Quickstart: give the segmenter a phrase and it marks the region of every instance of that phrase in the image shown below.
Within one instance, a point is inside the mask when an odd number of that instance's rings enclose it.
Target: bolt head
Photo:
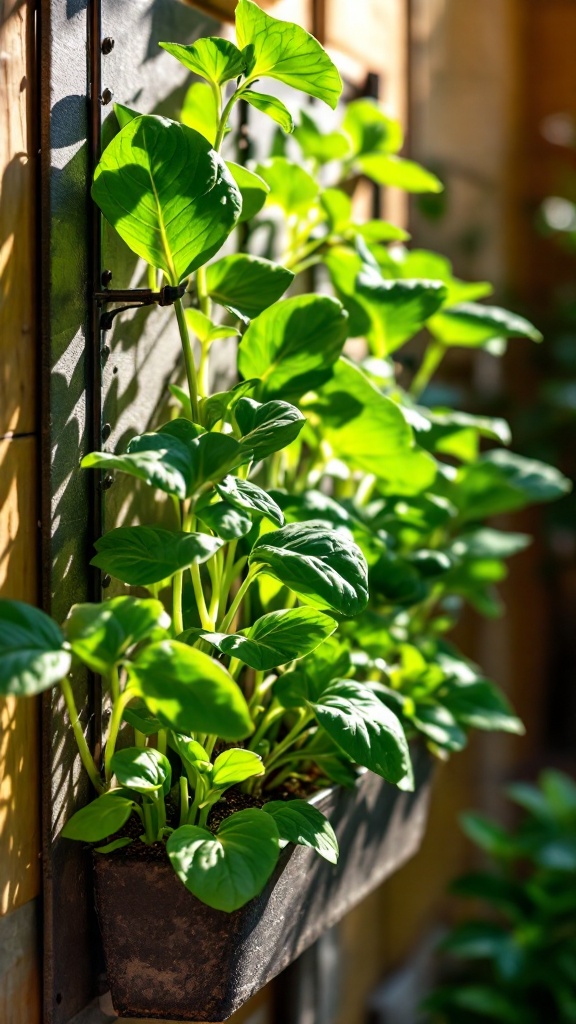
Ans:
[[[110,53],[114,47],[115,43],[114,39],[111,37],[106,37],[102,40],[101,47],[101,52],[106,55]]]

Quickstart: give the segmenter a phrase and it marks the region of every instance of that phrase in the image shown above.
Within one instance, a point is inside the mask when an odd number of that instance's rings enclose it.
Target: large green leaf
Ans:
[[[268,801],[262,809],[273,817],[279,833],[281,847],[289,842],[314,849],[332,865],[338,862],[339,850],[337,838],[329,821],[318,809],[304,799]]]
[[[227,476],[216,488],[221,497],[240,510],[246,510],[253,514],[257,514],[263,516],[277,526],[284,526],[284,514],[274,499],[264,490],[252,482],[231,476]]]
[[[95,172],[92,196],[106,217],[133,251],[153,266],[163,270],[172,285],[176,285],[194,270],[206,263],[220,248],[236,223],[241,210],[241,195],[225,164],[201,134],[182,124],[154,115],[144,115],[131,120],[107,146]]]
[[[191,71],[216,85],[221,85],[244,74],[246,65],[245,60],[241,52],[232,42],[221,37],[204,37],[189,45],[185,45],[167,42],[162,42],[158,44]]]
[[[243,739],[254,730],[246,702],[239,688],[224,667],[198,650],[176,641],[163,641],[147,646],[129,666],[130,688],[143,698],[151,712],[175,731],[189,734],[196,732],[213,734],[229,740]]]
[[[120,661],[130,648],[144,640],[160,639],[170,626],[170,620],[161,603],[156,600],[121,596],[96,604],[78,604],[73,606],[64,626],[67,638],[75,655],[97,673],[106,674]]]
[[[471,302],[464,302],[444,309],[430,320],[428,327],[443,345],[451,346],[480,347],[492,338],[524,338],[537,342],[542,341],[542,334],[525,318],[496,306],[483,305]]]
[[[458,507],[466,520],[480,520],[490,516],[520,509],[529,504],[556,500],[571,491],[571,482],[556,469],[539,461],[516,455],[504,449],[497,449],[486,453],[475,463],[459,470],[450,497]]]
[[[347,104],[342,125],[342,129],[349,138],[354,156],[359,157],[373,153],[391,154],[399,152],[403,145],[403,134],[401,126],[397,120],[390,118],[374,100],[366,98],[351,101]]]
[[[433,174],[415,162],[391,155],[377,153],[361,156],[357,162],[358,166],[362,173],[381,186],[398,188],[411,193],[440,193],[444,187],[441,181]]]
[[[401,723],[394,713],[382,703],[370,689],[352,680],[337,680],[326,689],[318,700],[311,705],[317,720],[339,747],[358,764],[368,768],[389,781],[397,783],[404,779],[410,771],[410,757],[407,742]]]
[[[431,456],[415,446],[412,431],[400,409],[392,400],[384,396],[370,381],[360,368],[342,357],[334,367],[331,379],[322,386],[315,397],[306,401],[303,407],[305,414],[316,413],[318,432],[329,444],[335,455],[348,461],[358,468],[375,475],[390,493],[417,494],[431,484],[436,474],[436,464]]]
[[[287,610],[280,610],[269,613],[257,620],[251,627],[236,634],[204,633],[203,638],[223,653],[236,658],[258,671],[268,671],[278,666],[303,657],[311,652],[336,630],[336,623],[332,618],[312,608],[303,607]]]
[[[300,91],[320,99],[335,110],[342,90],[342,82],[336,67],[318,41],[298,25],[273,18],[251,0],[239,0],[236,9],[236,33],[238,44],[244,51],[248,66],[249,81],[264,77],[272,77]]]
[[[248,534],[252,528],[252,521],[250,516],[227,501],[221,500],[197,507],[196,512],[199,519],[214,533],[225,541],[229,541],[242,538]]]
[[[234,162],[227,161],[227,167],[241,193],[242,201],[242,211],[237,223],[243,223],[252,219],[263,207],[270,189],[266,181],[257,174]]]
[[[61,833],[62,837],[87,842],[95,842],[100,841],[117,832],[128,821],[134,806],[134,801],[115,791],[111,791],[102,795],[75,813],[66,824]]]
[[[218,539],[201,533],[188,533],[172,531],[157,527],[136,526],[132,527],[120,527],[110,531],[95,542],[96,554],[90,563],[129,586],[149,586],[169,578],[177,572],[192,565],[204,562],[213,556],[223,542]]]
[[[357,282],[357,289],[373,313],[373,344],[375,355],[382,357],[395,352],[402,344],[416,335],[426,322],[440,307],[446,298],[447,292],[446,286],[440,281],[421,280],[386,280],[368,266],[359,276]]]
[[[144,435],[142,439],[134,439],[128,447],[131,452],[138,440],[141,444],[145,439],[157,437],[160,447],[168,437],[167,443],[171,449],[174,441],[179,444],[179,451],[183,451],[186,464],[186,496],[193,495],[210,483],[216,483],[234,468],[251,460],[251,454],[247,444],[241,444],[231,435],[218,432],[197,433],[202,429],[183,419],[177,419],[169,422],[162,426],[157,434]]]
[[[278,264],[266,259],[242,253],[226,256],[207,267],[207,286],[211,299],[242,319],[251,319],[256,317],[280,298],[291,284],[295,274]]]
[[[238,785],[250,778],[263,775],[265,770],[261,757],[253,751],[241,748],[231,748],[219,754],[215,760],[211,776],[211,785],[219,789],[224,789],[234,785]]]
[[[168,758],[155,748],[149,747],[140,748],[132,747],[115,751],[111,761],[111,767],[120,785],[136,792],[143,794],[155,792],[161,790],[165,793],[169,792],[172,774],[172,770]]]
[[[305,169],[283,157],[274,157],[257,165],[258,176],[266,182],[269,190],[266,201],[268,205],[280,207],[287,216],[305,217],[308,212],[316,203],[319,197],[319,186],[317,182]]]
[[[341,353],[347,333],[347,316],[340,303],[330,297],[317,295],[304,295],[283,300],[267,310],[251,323],[243,338],[238,351],[238,364],[241,374],[246,378],[261,378],[261,389],[267,397],[281,392],[298,393],[318,385],[329,375],[329,370]]]
[[[180,118],[183,124],[204,136],[212,147],[215,143],[219,119],[219,111],[216,96],[211,86],[205,82],[194,82],[187,91],[180,114]],[[227,165],[235,181],[236,179],[229,164]]]
[[[284,132],[291,134],[294,130],[294,122],[291,114],[287,107],[276,97],[246,89],[242,94],[242,99],[247,102],[256,109],[265,114],[281,126]]]
[[[264,572],[275,577],[292,590],[307,603],[348,616],[355,615],[365,607],[368,600],[367,567],[364,555],[350,537],[328,529],[321,523],[313,521],[305,524],[295,523],[289,524],[277,531],[265,534],[256,541],[249,558],[251,564],[261,566]]]
[[[500,690],[487,680],[480,679],[464,685],[450,686],[448,693],[442,696],[442,701],[458,721],[471,728],[506,732],[523,736],[525,730],[523,725]]]
[[[252,451],[254,459],[264,459],[269,455],[286,447],[298,436],[305,423],[305,419],[299,409],[289,403],[277,400],[262,404],[248,397],[243,397],[237,403],[234,410],[236,421],[242,433],[242,443]]]
[[[239,399],[257,388],[259,383],[257,379],[240,382],[227,391],[215,393],[200,401],[200,408],[203,421],[207,429],[211,430],[221,420],[230,419],[230,413]]]
[[[166,847],[169,858],[176,873],[187,889],[203,902],[217,910],[231,912],[238,909],[261,892],[276,866],[279,849],[278,831],[272,817],[258,809],[247,809],[232,815],[223,822],[215,835],[203,828],[186,825],[175,830],[169,838]]]
[[[183,500],[187,495],[191,481],[191,468],[189,452],[184,444],[177,438],[166,434],[149,433],[132,438],[128,446],[127,453],[123,455],[115,455],[103,452],[93,452],[84,457],[81,462],[81,467],[100,469],[105,471],[118,470],[143,481]]]
[[[68,674],[71,663],[71,653],[63,648],[64,637],[58,625],[42,611],[19,601],[0,600],[0,695],[14,694],[18,696],[33,695],[53,686]]]

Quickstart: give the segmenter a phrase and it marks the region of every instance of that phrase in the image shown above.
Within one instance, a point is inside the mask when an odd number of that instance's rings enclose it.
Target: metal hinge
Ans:
[[[110,289],[106,288],[100,291],[96,291],[94,297],[100,307],[112,303],[125,303],[112,310],[105,310],[101,313],[99,322],[100,330],[104,332],[111,329],[114,318],[119,314],[130,309],[143,307],[155,304],[162,306],[173,305],[178,299],[182,298],[188,285],[187,279],[176,286],[165,285],[157,291],[150,289]],[[111,272],[106,272],[107,281],[111,279]]]

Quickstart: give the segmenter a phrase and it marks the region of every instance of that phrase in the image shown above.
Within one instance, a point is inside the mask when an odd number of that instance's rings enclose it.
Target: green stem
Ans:
[[[219,628],[220,632],[228,632],[231,625],[246,593],[260,570],[258,567],[252,566],[249,570],[247,575],[240,587],[232,603],[228,612],[222,621]]]
[[[189,792],[188,781],[186,775],[181,775],[179,782],[180,806],[180,817],[179,822],[181,826],[187,823],[189,808]]]
[[[105,774],[106,782],[109,783],[113,774],[111,766],[111,762],[113,757],[118,736],[122,722],[124,709],[132,698],[134,693],[126,689],[115,702],[113,708],[108,738],[105,751]]]
[[[145,734],[135,729],[134,732],[135,742],[135,746],[142,749],[146,748],[146,738]]]
[[[69,717],[80,755],[82,763],[94,787],[100,795],[107,789],[103,784],[97,767],[88,746],[78,714],[71,684],[68,678],[63,678],[60,683],[66,704]]]
[[[115,665],[111,670],[110,675],[110,684],[112,700],[114,702],[117,700],[120,694],[120,687],[118,666]]]
[[[179,571],[174,575],[172,583],[173,597],[173,626],[176,636],[184,631],[182,602],[183,592],[183,571]]]
[[[166,754],[167,746],[167,730],[163,729],[158,732],[157,737],[157,749],[159,753]]]
[[[241,97],[242,92],[249,87],[250,82],[246,81],[241,88],[237,89],[231,96],[224,108],[221,115],[215,140],[214,147],[215,151],[219,153],[221,148],[230,114],[235,104]]]
[[[426,350],[420,367],[412,381],[409,392],[412,397],[417,399],[426,388],[441,362],[446,352],[446,347],[439,342],[431,341]]]
[[[258,744],[270,727],[279,719],[283,717],[286,710],[277,703],[273,703],[262,719],[249,743],[249,748],[255,750]]]
[[[281,755],[299,739],[303,730],[311,718],[311,714],[306,708],[299,711],[298,720],[282,741],[277,745],[269,756],[264,762],[266,767],[266,771],[269,772],[273,764],[279,759]]]
[[[186,321],[184,310],[181,299],[177,299],[174,306],[179,329],[190,396],[192,415],[193,422],[199,422],[198,391],[196,368],[192,345]]]
[[[194,563],[190,568],[192,582],[199,616],[202,628],[212,632],[214,625],[209,615],[202,586],[199,565]]]
[[[146,842],[149,846],[156,842],[156,830],[155,832],[152,816],[152,806],[144,797],[143,804],[143,808]]]

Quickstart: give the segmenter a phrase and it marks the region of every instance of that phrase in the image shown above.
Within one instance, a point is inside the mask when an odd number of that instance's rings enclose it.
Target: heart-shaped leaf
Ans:
[[[198,650],[176,641],[164,641],[147,646],[128,667],[131,689],[144,700],[151,712],[176,732],[189,733],[200,732],[219,736],[229,740],[242,740],[254,730],[246,702],[239,688],[224,667]]]
[[[261,756],[250,750],[239,748],[233,748],[220,753],[214,763],[211,780],[211,785],[219,789],[224,789],[241,783],[250,778],[263,775],[265,771]]]
[[[106,838],[122,828],[131,815],[134,805],[132,800],[114,791],[111,791],[102,795],[75,813],[66,824],[63,829],[61,835],[65,838],[87,842],[96,842]]]
[[[122,658],[131,647],[145,639],[160,639],[170,626],[170,620],[160,601],[122,596],[96,604],[78,604],[73,606],[64,628],[74,653],[96,673],[107,674]]]
[[[214,151],[204,136],[183,124],[153,115],[144,115],[131,120],[107,146],[95,172],[92,195],[105,216],[132,250],[154,267],[163,270],[172,285],[176,285],[193,271],[207,262],[220,248],[234,227],[241,210],[240,193],[224,162]]]
[[[282,526],[284,522],[284,514],[272,497],[265,491],[257,485],[249,481],[233,476],[227,476],[222,482],[216,485],[217,492],[228,502],[240,510],[246,510],[265,517],[277,526]]]
[[[101,469],[105,471],[117,470],[142,480],[148,484],[184,500],[190,487],[191,475],[190,457],[185,445],[176,437],[166,434],[148,433],[133,438],[128,446],[127,453],[123,455],[114,455],[103,452],[90,453],[81,460],[81,467]]]
[[[220,37],[204,37],[197,40],[194,44],[184,45],[167,42],[162,42],[158,44],[191,71],[216,85],[221,85],[244,74],[246,69],[245,60],[240,50],[230,41]]]
[[[188,890],[203,902],[217,910],[231,912],[238,909],[261,892],[276,866],[279,849],[278,832],[272,817],[257,809],[247,809],[232,815],[223,822],[215,835],[200,827],[185,825],[175,830],[168,839],[166,849],[174,870]]]
[[[261,566],[264,572],[278,579],[301,597],[305,602],[321,608],[326,608],[347,616],[355,615],[364,609],[368,600],[367,565],[363,554],[356,544],[344,535],[328,529],[322,524],[313,521],[305,524],[297,523],[289,524],[278,531],[267,533],[256,541],[249,558],[251,564]]]
[[[110,531],[95,542],[96,554],[90,563],[129,586],[149,586],[169,578],[177,572],[194,564],[199,564],[211,558],[222,545],[222,541],[206,534],[177,532],[157,527],[136,526],[132,527],[120,527]]]
[[[401,723],[395,714],[381,702],[370,689],[352,680],[337,680],[326,689],[318,700],[310,705],[319,723],[339,747],[358,764],[368,768],[389,781],[397,783],[404,779],[410,770],[411,764],[407,742]]]
[[[223,306],[241,319],[249,320],[256,317],[280,298],[290,285],[294,278],[293,272],[269,260],[242,253],[224,257],[207,267],[207,285],[210,296],[213,301]]]
[[[269,95],[248,90],[242,92],[242,99],[247,102],[256,109],[265,114],[281,126],[284,132],[291,134],[294,130],[294,122],[291,113],[283,103],[276,97]]]
[[[305,423],[305,419],[299,409],[289,403],[276,400],[261,404],[248,397],[243,397],[237,402],[234,412],[237,423],[242,433],[242,443],[253,452],[254,460],[264,459],[269,455],[286,447],[298,436]]]
[[[342,91],[342,81],[335,65],[318,41],[298,25],[271,17],[251,0],[239,0],[236,9],[236,34],[239,47],[245,52],[250,82],[262,77],[274,78],[300,91],[318,98],[335,110]]]
[[[114,753],[111,762],[111,767],[120,785],[136,792],[144,794],[163,790],[165,795],[170,790],[172,771],[168,758],[155,748],[149,747],[142,748],[132,747],[122,749]]]
[[[265,204],[267,196],[270,190],[269,186],[261,176],[232,161],[227,161],[227,167],[239,190],[242,198],[242,211],[237,223],[243,223],[253,219]]]
[[[318,809],[304,799],[270,801],[264,805],[263,810],[274,818],[279,834],[281,847],[289,842],[314,849],[331,864],[338,863],[339,849],[337,838],[329,821]]]
[[[282,300],[264,312],[251,323],[243,338],[238,351],[238,368],[245,378],[259,377],[262,382],[261,389],[267,397],[282,391],[297,394],[316,386],[328,377],[330,368],[340,356],[347,333],[347,316],[340,303],[331,297],[316,295],[304,295]]]
[[[336,630],[336,623],[332,618],[314,609],[304,607],[288,610],[275,611],[265,615],[259,619],[248,629],[237,634],[207,633],[203,634],[203,639],[210,643],[223,653],[236,658],[258,671],[266,671],[309,654]]]
[[[196,513],[199,519],[223,540],[228,541],[239,539],[247,535],[252,527],[251,517],[226,501],[218,501],[196,509]]]
[[[58,625],[42,611],[18,601],[0,600],[0,695],[13,694],[19,696],[33,695],[53,686],[69,673],[71,662],[70,652],[64,649],[64,637]]]

